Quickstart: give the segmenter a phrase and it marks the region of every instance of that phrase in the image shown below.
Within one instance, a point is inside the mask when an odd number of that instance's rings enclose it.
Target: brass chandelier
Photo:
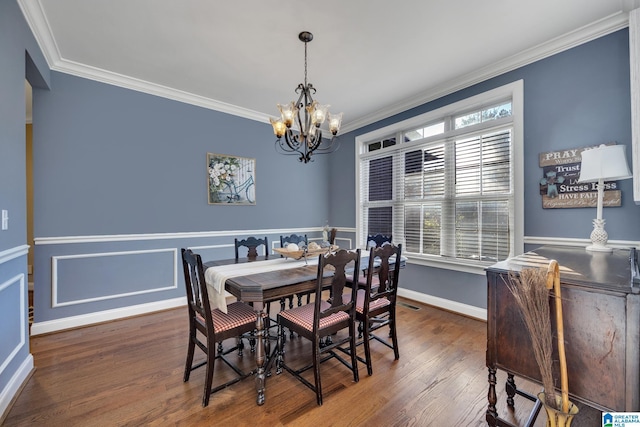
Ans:
[[[281,114],[280,118],[270,119],[276,138],[276,150],[286,155],[298,155],[301,162],[307,163],[311,161],[311,155],[315,153],[320,154],[325,154],[335,151],[338,147],[336,136],[341,124],[343,113],[331,114],[328,110],[331,105],[321,105],[311,97],[316,91],[312,84],[307,82],[307,45],[313,38],[312,32],[304,31],[297,36],[305,44],[304,63],[304,83],[300,83],[295,90],[299,96],[297,101],[282,105],[276,104]],[[330,140],[324,142],[320,127],[328,117],[329,129],[332,135]]]

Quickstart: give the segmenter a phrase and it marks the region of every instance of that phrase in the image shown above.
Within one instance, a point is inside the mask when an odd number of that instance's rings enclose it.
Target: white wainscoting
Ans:
[[[174,248],[168,248],[164,249],[158,249],[94,253],[80,254],[57,256],[52,256],[52,308],[86,303],[123,297],[175,289],[178,287],[178,251]],[[58,291],[60,284],[58,276],[58,264],[62,261],[72,259],[77,259],[103,257],[120,256],[124,255],[131,256],[143,254],[157,253],[168,252],[173,255],[173,283],[168,286],[123,293],[106,295],[97,297],[59,302],[58,299]]]
[[[206,249],[215,249],[228,248],[232,248],[235,246],[232,244],[218,244],[216,245],[211,245],[193,246],[189,246],[188,248],[194,251],[196,251]]]
[[[477,319],[485,321],[487,320],[487,310],[482,308],[477,307],[466,304],[437,297],[411,290],[400,288],[398,288],[398,296],[454,312]]]
[[[11,260],[28,254],[29,245],[24,245],[12,248],[0,252],[0,265]]]
[[[27,335],[26,328],[27,316],[26,309],[27,305],[26,298],[25,274],[19,274],[11,278],[0,284],[0,299],[7,297],[2,293],[13,286],[19,286],[19,301],[16,301],[20,308],[18,321],[20,325],[19,337],[18,341],[14,343],[8,342],[2,342],[3,347],[4,345],[14,346],[4,360],[0,361],[0,373],[4,372],[8,365],[12,362],[23,347],[27,345],[26,339]],[[33,356],[29,354],[22,362],[20,366],[12,376],[9,381],[0,392],[0,417],[8,409],[12,400],[28,377],[33,369]],[[14,258],[26,255],[27,245],[4,252],[0,255],[0,264]]]
[[[181,297],[172,299],[143,304],[107,310],[103,311],[68,317],[47,321],[33,323],[31,329],[32,336],[85,326],[98,323],[120,319],[183,306],[186,306],[186,297]],[[185,310],[185,316],[187,315]]]
[[[186,298],[182,297],[167,300],[132,306],[41,322],[33,323],[31,330],[31,335],[38,335],[123,318],[186,305]],[[168,238],[205,238],[215,236],[257,235],[289,234],[291,233],[302,234],[314,231],[321,232],[322,227],[315,228],[278,230],[251,230],[192,233],[180,233],[127,236],[90,236],[37,239],[36,244],[56,244],[124,241],[139,240],[150,240]],[[441,298],[415,291],[400,288],[397,294],[403,297],[486,321],[486,309]],[[586,247],[590,242],[588,238],[580,239],[528,236],[524,236],[525,244],[550,245],[560,245],[580,247]],[[640,242],[619,240],[608,242],[612,247],[621,248],[640,247]],[[216,249],[234,247],[230,244],[190,246],[193,250],[204,249]],[[351,248],[353,240],[349,238],[338,238],[340,247]],[[175,251],[174,272],[178,270],[177,266],[179,254],[173,249],[160,249]],[[355,233],[355,228],[339,228],[339,231],[346,233]],[[0,258],[9,256],[16,257],[12,255],[0,253]],[[29,247],[25,245],[24,254]],[[118,297],[114,295],[109,297]]]
[[[312,232],[320,232],[324,229],[321,227],[312,227],[310,228],[286,229],[265,229],[243,230],[206,231],[196,232],[164,233],[135,234],[117,235],[81,236],[46,237],[42,238],[37,237],[34,239],[35,245],[53,245],[77,243],[94,243],[155,240],[182,239],[189,239],[219,237],[255,236],[279,234],[302,234]],[[355,232],[355,229],[345,229],[338,229],[347,232]]]
[[[352,249],[354,248],[353,244],[353,240],[349,238],[346,238],[336,237],[334,242],[339,248],[348,249]]]
[[[0,417],[7,411],[13,399],[29,376],[34,369],[34,364],[33,357],[30,353],[17,370],[3,390],[0,393]]]
[[[144,293],[178,288],[178,272],[181,271],[179,249],[175,248],[93,253],[51,256],[52,273],[51,277],[52,295],[52,307],[58,307],[116,298]],[[59,271],[60,263],[70,259],[92,257],[144,254],[167,251],[173,252],[173,284],[169,287],[165,286],[148,290],[113,294],[70,301],[59,301],[59,292],[62,285]],[[285,229],[232,230],[174,233],[161,233],[114,235],[82,236],[70,236],[35,238],[35,245],[60,245],[142,241],[159,240],[185,239],[193,241],[215,237],[232,238],[238,236],[260,235],[301,234],[317,232],[322,232],[323,227],[309,227],[311,228]],[[37,322],[32,325],[31,330],[32,336],[85,326],[89,325],[182,306],[186,305],[186,297],[171,299],[77,315]],[[233,244],[188,245],[192,250],[199,250],[233,248]],[[351,246],[352,238],[338,238],[344,242],[343,247]],[[356,233],[354,228],[339,228],[339,232],[348,233]],[[26,245],[24,255],[28,249]]]
[[[19,311],[20,337],[18,342],[12,343],[3,342],[2,346],[9,345],[14,345],[14,347],[6,358],[0,363],[0,373],[2,373],[15,357],[18,352],[26,345],[26,336],[25,321],[27,314],[25,310],[27,305],[26,300],[25,274],[19,274],[0,284],[0,298],[7,298],[3,296],[3,292],[7,290],[11,286],[18,286],[20,298],[19,303],[20,310]]]

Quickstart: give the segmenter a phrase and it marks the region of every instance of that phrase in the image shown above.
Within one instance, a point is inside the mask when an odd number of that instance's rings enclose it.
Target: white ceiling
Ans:
[[[627,11],[640,6],[640,0],[447,0],[325,0],[318,2],[295,0],[245,0],[239,1],[183,0],[18,0],[21,7],[52,69],[151,93],[266,122],[277,113],[275,104],[295,100],[294,89],[304,78],[304,44],[298,40],[298,33],[306,29],[315,35],[308,47],[308,79],[317,89],[316,100],[331,105],[331,112],[344,112],[343,131],[351,130],[498,74],[627,26]]]

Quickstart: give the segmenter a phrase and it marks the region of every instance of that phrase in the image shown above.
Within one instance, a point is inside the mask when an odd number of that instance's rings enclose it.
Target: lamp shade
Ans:
[[[579,182],[597,182],[601,179],[604,181],[610,181],[631,178],[632,176],[627,163],[624,145],[606,145],[602,144],[599,147],[583,151],[581,155],[582,160],[581,164]]]

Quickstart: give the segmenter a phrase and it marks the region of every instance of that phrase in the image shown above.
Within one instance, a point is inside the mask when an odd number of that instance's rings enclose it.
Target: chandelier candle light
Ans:
[[[578,182],[597,182],[598,195],[597,200],[597,217],[593,221],[594,228],[590,236],[592,244],[586,247],[587,251],[612,252],[612,248],[606,246],[608,239],[608,235],[604,228],[605,221],[602,217],[604,190],[604,181],[611,181],[631,178],[632,176],[627,163],[624,145],[607,145],[601,144],[599,147],[586,150],[581,153],[582,158],[580,172],[580,176]]]
[[[294,91],[299,95],[298,100],[285,105],[277,104],[281,114],[280,118],[270,118],[274,133],[277,137],[276,144],[276,149],[286,154],[293,155],[299,155],[300,162],[309,163],[312,153],[325,154],[335,151],[338,147],[334,143],[341,124],[343,113],[333,115],[327,111],[331,105],[321,105],[311,97],[316,91],[312,84],[307,82],[307,45],[313,38],[312,32],[304,31],[297,36],[305,45],[304,83],[300,83]],[[323,141],[320,127],[328,117],[329,129],[333,137],[327,142]],[[297,129],[297,134],[292,129],[294,123]]]

